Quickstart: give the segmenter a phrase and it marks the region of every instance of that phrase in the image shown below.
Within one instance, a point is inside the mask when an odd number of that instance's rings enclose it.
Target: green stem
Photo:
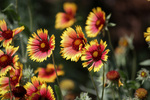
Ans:
[[[18,13],[18,0],[16,0],[16,4],[15,9],[16,7],[16,13]]]
[[[102,92],[102,96],[101,100],[103,100],[104,92],[104,85],[105,73],[105,66],[103,64],[103,87]]]
[[[118,100],[121,100],[119,91],[119,87],[117,88],[118,96]]]
[[[33,27],[32,14],[31,9],[30,0],[28,0],[28,10],[30,23],[30,30],[32,33]]]
[[[10,94],[12,98],[12,100],[13,100],[11,88],[10,80],[11,76],[10,78],[10,71],[8,74],[9,78],[9,82]],[[11,100],[11,98],[9,99]]]
[[[135,79],[136,71],[136,52],[133,48],[132,52],[133,54],[133,60],[132,69],[132,73],[131,80],[134,80]]]
[[[118,67],[116,60],[114,49],[111,42],[111,39],[109,30],[107,30],[108,37],[109,43],[113,56],[113,57],[115,61],[114,61],[116,66]]]
[[[112,86],[112,90],[113,100],[115,100],[115,93],[114,86]]]
[[[60,86],[60,85],[57,72],[57,68],[55,64],[54,55],[52,51],[52,59],[55,71],[56,75],[57,82],[60,89]],[[63,100],[63,97],[61,89],[60,90],[62,99]]]
[[[89,72],[91,80],[96,92],[98,100],[100,100],[98,93],[98,91],[95,83],[92,76],[91,72]]]

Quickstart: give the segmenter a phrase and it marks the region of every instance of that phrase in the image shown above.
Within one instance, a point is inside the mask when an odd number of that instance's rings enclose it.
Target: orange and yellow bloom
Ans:
[[[107,45],[105,41],[104,43],[102,39],[100,42],[100,43],[99,45],[97,40],[94,40],[89,43],[91,44],[87,44],[86,43],[85,48],[83,48],[83,50],[81,60],[83,61],[87,61],[83,63],[82,62],[83,67],[87,67],[89,64],[90,66],[88,69],[90,72],[93,68],[94,70],[94,72],[98,72],[103,65],[103,62],[107,61],[108,57],[107,55],[109,51],[109,49],[105,50],[105,49]]]
[[[62,12],[57,13],[56,17],[55,26],[56,29],[62,29],[72,26],[75,22],[76,19],[75,18],[77,7],[75,3],[71,3],[67,2],[68,3],[64,3],[63,7],[65,11],[65,12],[66,13]]]
[[[48,58],[46,57],[50,57],[52,53],[53,49],[54,51],[55,45],[55,37],[56,36],[52,35],[49,40],[48,36],[48,32],[45,28],[43,33],[42,29],[39,30],[37,30],[37,34],[35,33],[32,34],[33,37],[30,37],[28,41],[27,50],[31,59],[32,60],[38,62],[42,62]]]
[[[148,95],[148,91],[146,89],[142,88],[138,88],[135,92],[135,94],[134,94],[136,98],[140,99],[141,100],[145,100],[146,99]]]
[[[13,58],[13,56],[17,51],[19,47],[7,46],[5,49],[6,53],[4,53],[1,49],[0,52],[0,67],[1,71],[0,72],[0,76],[6,75],[9,70],[14,69],[13,67],[17,66],[19,64],[17,62],[19,58],[18,59],[18,55],[15,55]]]
[[[102,11],[100,7],[96,7],[98,8],[94,8],[93,7],[92,12],[91,11],[87,18],[86,25],[88,26],[85,26],[85,30],[86,30],[87,37],[96,37],[98,34],[102,29],[105,23],[105,12]]]
[[[70,27],[66,29],[63,33],[61,37],[63,39],[60,41],[61,45],[60,46],[62,47],[60,53],[62,53],[63,58],[66,58],[66,60],[72,59],[70,60],[73,61],[77,62],[81,56],[82,47],[83,49],[85,45],[87,41],[87,40],[84,36],[83,31],[82,33],[82,28],[80,26],[76,26],[76,33],[74,29]]]
[[[27,98],[30,100],[42,100],[40,99],[45,100],[55,100],[54,94],[52,88],[49,86],[48,86],[44,83],[38,81],[38,80],[39,79],[34,76],[35,77],[31,78],[32,83],[28,82],[25,86],[25,88],[27,91]]]
[[[54,65],[52,64],[47,64],[47,68],[41,68],[41,67],[36,70],[35,73],[38,73],[38,79],[41,81],[50,82],[54,82],[56,78],[56,73],[54,67]],[[62,70],[60,69],[62,69],[62,65],[59,65],[56,70],[57,70],[57,72],[58,76],[63,75],[64,75],[64,71]]]
[[[5,21],[4,20],[0,20],[0,29],[1,27],[0,36],[0,41],[3,41],[3,47],[5,47],[9,45],[12,41],[13,37],[19,33],[24,30],[24,26],[19,27],[13,30],[8,29]]]

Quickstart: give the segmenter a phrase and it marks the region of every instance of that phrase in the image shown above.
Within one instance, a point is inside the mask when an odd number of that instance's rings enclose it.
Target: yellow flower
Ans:
[[[144,32],[144,37],[146,42],[150,42],[150,27],[148,27],[147,30],[147,32]]]

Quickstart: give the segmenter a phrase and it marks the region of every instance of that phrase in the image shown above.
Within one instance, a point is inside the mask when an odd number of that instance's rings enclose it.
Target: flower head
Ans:
[[[29,100],[55,100],[54,93],[51,87],[49,85],[47,88],[46,84],[42,84],[37,92],[32,94],[33,95],[29,96]]]
[[[27,96],[31,96],[32,94],[37,92],[41,86],[41,84],[45,84],[44,83],[39,81],[37,77],[33,76],[31,79],[31,82],[33,83],[27,82],[25,86],[24,86],[27,91]]]
[[[96,71],[98,72],[103,65],[103,62],[106,62],[108,58],[107,53],[108,55],[109,49],[105,50],[105,49],[107,45],[105,41],[104,43],[102,39],[100,42],[100,43],[99,45],[97,40],[94,40],[89,43],[91,44],[87,44],[86,43],[85,48],[83,48],[83,50],[81,60],[84,61],[88,61],[83,63],[82,62],[83,67],[87,67],[89,64],[90,66],[88,69],[90,72],[93,68],[95,73]]]
[[[4,94],[9,91],[10,91],[9,83],[10,85],[12,90],[17,86],[19,85],[22,75],[22,73],[23,65],[20,63],[19,62],[17,68],[16,66],[14,70],[10,70],[9,73],[10,71],[10,83],[9,81],[9,77],[8,76],[4,76],[0,77],[0,94]]]
[[[26,93],[26,89],[22,86],[15,86],[17,87],[13,88],[11,92],[12,92],[12,96],[10,92],[8,92],[4,94],[3,94],[1,99],[4,100],[8,99],[12,100],[12,99],[15,100],[20,100],[25,99],[25,96],[27,92]],[[13,99],[13,98],[14,98],[15,99]]]
[[[109,71],[106,75],[107,79],[114,81],[114,80],[118,80],[120,78],[120,74],[116,71],[112,70],[113,71]]]
[[[60,46],[62,47],[60,53],[62,53],[63,58],[66,58],[66,60],[71,59],[71,61],[73,61],[77,62],[81,56],[81,52],[83,47],[84,47],[86,42],[87,42],[86,37],[85,39],[84,35],[82,31],[82,28],[79,26],[76,27],[76,33],[75,30],[70,27],[66,29],[66,32],[65,30],[61,37],[62,39],[60,43],[62,44]]]
[[[54,82],[56,78],[56,73],[54,67],[54,65],[52,64],[47,64],[47,68],[41,68],[41,67],[36,70],[35,73],[39,72],[38,73],[38,79],[42,81],[49,82]],[[64,71],[60,70],[62,69],[62,65],[59,65],[57,68],[57,72],[58,76],[63,75],[64,75]]]
[[[69,27],[73,25],[76,19],[75,18],[77,7],[75,3],[71,3],[67,2],[68,3],[64,3],[63,7],[65,11],[65,13],[61,12],[57,13],[56,17],[55,28],[58,29],[63,29]]]
[[[139,71],[138,72],[138,76],[139,77],[135,78],[142,81],[143,84],[144,81],[149,79],[150,78],[149,75],[149,71],[147,69],[143,68]]]
[[[147,30],[147,32],[144,32],[144,37],[146,42],[148,43],[148,44],[150,48],[150,27],[148,27]]]
[[[137,97],[139,99],[143,100],[147,97],[148,93],[146,89],[142,88],[138,88],[135,92],[135,97]]]
[[[50,86],[46,87],[48,86],[44,83],[37,80],[39,79],[34,76],[35,77],[31,78],[32,83],[28,82],[25,86],[25,88],[27,91],[27,96],[29,100],[55,100],[54,94],[52,88]]]
[[[144,32],[144,37],[146,42],[150,42],[150,27],[148,27],[147,30],[147,32]]]
[[[0,20],[0,29],[1,27],[0,36],[0,41],[3,41],[3,47],[5,47],[9,45],[12,41],[13,37],[19,33],[24,30],[24,26],[14,29],[15,30],[8,29],[6,24],[5,20]]]
[[[14,97],[18,98],[16,97],[20,98],[23,98],[27,92],[25,88],[22,86],[19,86],[15,87],[12,91],[12,95],[13,93]]]
[[[49,40],[48,37],[48,31],[44,29],[44,33],[42,30],[42,29],[38,30],[37,29],[37,34],[35,33],[32,34],[33,37],[30,37],[28,41],[27,50],[31,59],[32,60],[38,62],[42,62],[48,58],[46,57],[50,57],[52,53],[52,49],[53,51],[55,47],[55,37],[53,34]]]
[[[107,72],[106,76],[108,80],[114,83],[117,83],[119,86],[120,88],[120,85],[123,85],[120,80],[120,76],[119,72],[118,72],[114,70]]]
[[[102,11],[100,7],[96,7],[98,8],[93,8],[92,11],[94,12],[90,12],[90,13],[87,18],[86,25],[88,26],[85,26],[85,29],[88,37],[96,37],[100,31],[101,31],[104,26],[105,22],[105,12]]]
[[[60,84],[60,88],[64,90],[73,90],[75,87],[75,82],[74,84],[73,80],[69,79],[65,79],[61,81]]]
[[[6,52],[4,53],[1,49],[0,52],[0,67],[1,71],[0,72],[0,76],[5,75],[6,75],[9,70],[14,69],[13,67],[17,66],[19,64],[17,62],[19,58],[18,59],[18,55],[15,55],[13,58],[13,56],[17,51],[19,47],[7,46],[5,49]]]

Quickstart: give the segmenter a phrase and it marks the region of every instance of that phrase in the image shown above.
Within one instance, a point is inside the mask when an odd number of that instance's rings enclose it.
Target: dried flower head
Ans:
[[[138,88],[135,92],[135,97],[137,97],[137,98],[142,100],[146,98],[148,94],[147,90],[143,88]]]
[[[120,76],[119,72],[118,72],[114,70],[107,72],[106,76],[108,80],[116,84],[117,83],[119,87],[122,85],[123,85],[120,80]]]

